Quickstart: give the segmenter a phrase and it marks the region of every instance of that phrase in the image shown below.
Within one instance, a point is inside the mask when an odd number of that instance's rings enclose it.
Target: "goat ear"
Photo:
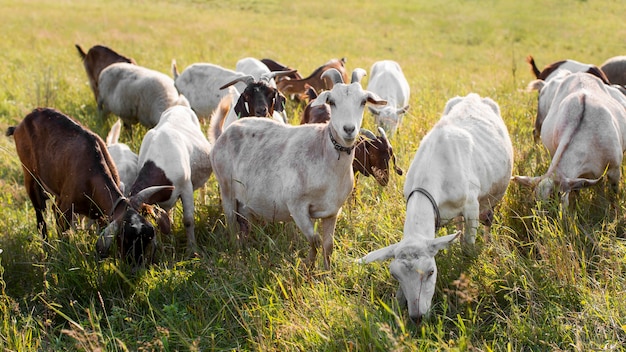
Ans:
[[[275,91],[274,104],[274,111],[283,112],[285,106],[286,100],[283,94],[282,94],[277,90]]]
[[[155,216],[159,230],[164,234],[170,234],[171,232],[171,223],[170,214],[166,211],[158,207],[154,207],[155,215]]]
[[[382,261],[394,257],[395,253],[395,249],[399,243],[395,243],[386,247],[373,251],[369,253],[365,256],[357,260],[358,263],[363,264],[369,263],[375,261]]]
[[[538,79],[533,81],[532,81],[527,85],[526,90],[528,92],[530,92],[534,90],[541,91],[541,89],[545,86],[546,82],[543,80]]]
[[[401,108],[397,109],[396,113],[399,115],[400,114],[405,114],[409,109],[409,105],[407,105]]]
[[[428,248],[429,254],[434,257],[439,251],[446,248],[455,240],[461,235],[461,231],[457,231],[456,233],[449,235],[438,237],[432,240],[428,240]]]
[[[311,105],[313,106],[322,105],[329,102],[328,101],[328,100],[330,96],[330,91],[326,90],[327,91],[322,91],[313,102]]]
[[[369,109],[370,113],[376,116],[378,116],[380,113],[381,112],[373,107],[369,106],[368,106],[368,111]]]
[[[244,98],[244,94],[241,94],[234,108],[234,111],[239,118],[243,117],[247,117],[251,116],[246,106],[245,100]]]
[[[514,176],[510,179],[513,181],[527,187],[534,187],[538,184],[541,179],[540,177],[522,176]]]
[[[574,179],[566,178],[560,182],[561,191],[564,192],[576,191],[584,188],[589,187],[594,185],[601,180],[601,177],[597,179],[577,178],[572,178]]]
[[[366,91],[366,99],[369,104],[380,106],[382,105],[386,105],[387,103],[387,101],[383,99],[376,94],[372,92]]]

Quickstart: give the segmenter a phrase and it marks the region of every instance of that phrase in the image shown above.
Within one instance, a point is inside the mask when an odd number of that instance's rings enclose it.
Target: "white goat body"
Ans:
[[[384,104],[377,96],[362,89],[359,84],[338,84],[330,91],[323,92],[318,98],[331,104],[331,118],[328,124],[319,124],[294,126],[281,124],[268,119],[242,118],[232,123],[215,142],[210,158],[216,178],[219,183],[224,212],[231,227],[238,221],[242,232],[247,233],[247,221],[259,218],[271,221],[294,221],[307,238],[311,246],[309,256],[310,266],[314,265],[320,238],[315,232],[314,219],[322,219],[322,247],[325,267],[329,269],[333,243],[333,234],[340,209],[352,190],[354,179],[352,168],[353,150],[360,129],[365,103]]]
[[[456,97],[447,102],[442,118],[422,140],[408,171],[404,187],[404,194],[407,204],[403,239],[399,242],[372,252],[359,260],[364,263],[394,258],[389,268],[400,284],[398,298],[407,300],[410,318],[417,322],[430,308],[435,286],[437,270],[434,255],[456,238],[458,233],[435,238],[438,226],[460,216],[464,218],[464,242],[474,243],[479,219],[489,227],[492,217],[492,209],[503,196],[509,184],[513,166],[513,149],[507,129],[501,117],[498,105],[492,100],[472,93],[465,97]]]
[[[182,106],[175,106],[165,111],[157,126],[147,132],[141,145],[138,162],[140,169],[139,175],[131,190],[134,193],[144,188],[155,185],[173,185],[175,189],[157,202],[166,212],[173,208],[176,202],[180,198],[182,202],[183,212],[183,222],[187,237],[187,251],[193,253],[196,249],[196,243],[194,231],[194,190],[204,185],[211,174],[211,165],[209,159],[211,146],[202,132],[197,116],[190,108]]]
[[[125,143],[119,143],[119,139],[121,128],[121,120],[118,120],[112,127],[106,138],[106,143],[108,151],[114,162],[117,168],[120,179],[120,189],[126,196],[138,175],[138,155],[131,150]]]
[[[390,60],[376,61],[372,66],[368,83],[367,90],[375,93],[387,101],[387,105],[380,107],[369,107],[370,111],[375,117],[377,126],[383,127],[388,133],[390,137],[394,134],[401,123],[402,117],[409,109],[410,87],[404,75],[400,66],[397,62]]]
[[[252,57],[247,57],[241,59],[237,61],[235,71],[239,72],[253,76],[256,81],[260,80],[263,75],[271,72],[269,68],[260,60]],[[273,78],[268,81],[268,85],[273,88],[276,88],[276,84]]]
[[[175,105],[190,105],[185,98],[180,96],[171,78],[164,74],[144,67],[127,63],[113,63],[102,70],[99,77],[98,86],[98,110],[105,115],[111,112],[121,118],[125,125],[139,123],[151,129],[158,123],[162,113],[169,108]]]
[[[621,164],[626,145],[626,98],[616,89],[605,84],[595,76],[580,72],[572,73],[566,72],[544,84],[536,84],[539,94],[538,120],[543,117],[539,128],[541,140],[552,156],[552,162],[546,174],[537,177],[517,176],[513,180],[528,186],[537,187],[538,196],[542,199],[548,198],[556,187],[565,194],[563,201],[567,205],[569,192],[595,184],[605,172],[613,189],[617,192],[621,171]]]
[[[196,63],[187,67],[182,73],[178,74],[175,61],[172,61],[172,71],[175,82],[175,85],[179,92],[187,98],[191,107],[201,121],[209,118],[214,110],[218,107],[219,103],[223,97],[230,94],[237,95],[246,87],[245,83],[240,82],[225,89],[219,89],[225,84],[237,78],[246,76],[244,73],[234,71],[214,64],[206,63]]]

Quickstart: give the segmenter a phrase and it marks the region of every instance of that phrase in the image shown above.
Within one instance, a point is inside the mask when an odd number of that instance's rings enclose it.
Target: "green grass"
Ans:
[[[215,178],[208,180],[205,199],[196,199],[196,234],[203,257],[187,259],[181,207],[175,209],[173,235],[160,237],[159,263],[132,276],[127,268],[111,259],[99,263],[94,256],[95,233],[81,228],[62,235],[52,234],[46,243],[37,234],[33,210],[22,185],[21,166],[11,137],[0,138],[0,347],[4,351],[79,350],[133,351],[220,350],[308,351],[313,350],[466,350],[501,351],[554,350],[623,350],[626,343],[626,259],[624,190],[611,205],[602,185],[582,192],[574,211],[564,215],[555,201],[536,203],[529,192],[512,183],[497,210],[490,242],[479,236],[472,250],[455,244],[437,256],[439,274],[431,317],[416,327],[393,299],[397,287],[384,262],[360,267],[353,259],[401,239],[404,217],[403,178],[393,174],[389,186],[381,188],[371,179],[359,177],[357,197],[347,200],[336,228],[332,271],[305,268],[308,243],[293,224],[271,224],[255,226],[249,245],[239,250],[225,228]],[[348,57],[348,68],[362,67],[368,70],[375,60],[394,59],[401,64],[412,88],[411,108],[398,135],[392,141],[399,163],[406,171],[420,141],[438,119],[448,98],[475,92],[499,102],[515,148],[515,174],[541,175],[551,160],[544,148],[531,140],[537,94],[522,91],[532,77],[523,58],[532,53],[540,66],[565,58],[599,64],[611,56],[624,54],[623,4],[618,1],[404,1],[366,2],[350,0],[335,4],[306,1],[42,1],[0,1],[0,130],[15,124],[37,106],[52,106],[74,117],[103,137],[114,120],[99,121],[93,96],[73,43],[87,47],[104,44],[146,66],[169,74],[171,59],[177,59],[179,70],[194,62],[210,62],[233,68],[238,59],[247,56],[272,58],[297,68],[306,76],[329,58]],[[145,129],[135,127],[132,140],[124,140],[137,152]],[[295,122],[302,107],[289,104]],[[372,117],[366,114],[365,126],[372,128]],[[455,231],[450,225],[439,234]]]

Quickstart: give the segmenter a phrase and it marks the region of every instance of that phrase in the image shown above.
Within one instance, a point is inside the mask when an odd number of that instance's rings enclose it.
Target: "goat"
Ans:
[[[346,58],[340,59],[332,59],[323,65],[319,67],[312,73],[308,77],[300,79],[284,79],[277,82],[277,89],[285,95],[295,95],[302,99],[302,95],[306,90],[306,84],[312,87],[317,91],[332,89],[332,83],[329,81],[322,78],[323,73],[332,68],[336,69],[342,75],[344,83],[348,81],[348,76],[345,68]]]
[[[566,70],[572,72],[585,72],[593,75],[601,79],[604,84],[610,84],[609,80],[601,69],[594,65],[582,63],[571,59],[558,61],[545,66],[543,70],[540,71],[537,66],[532,55],[528,55],[525,61],[529,64],[531,71],[537,79],[547,81],[548,81],[557,75],[554,75],[560,70]]]
[[[96,45],[90,48],[86,54],[79,44],[74,44],[82,60],[90,85],[92,91],[96,100],[98,99],[98,79],[100,74],[103,69],[114,63],[123,62],[131,64],[136,64],[135,60],[121,55],[106,46]]]
[[[118,142],[121,130],[121,120],[118,120],[112,127],[106,138],[107,149],[115,164],[120,178],[120,190],[127,195],[131,185],[132,185],[137,177],[138,171],[138,155],[131,150],[126,144]]]
[[[373,176],[381,186],[387,186],[389,179],[390,159],[393,163],[395,172],[399,175],[403,175],[403,170],[397,166],[395,157],[392,146],[389,141],[384,130],[380,126],[378,129],[380,135],[378,137],[374,136],[367,138],[360,137],[355,148],[355,156],[353,162],[353,171],[355,176],[360,173],[367,177]]]
[[[485,225],[488,233],[493,217],[492,209],[503,196],[509,184],[513,166],[513,149],[507,129],[500,115],[500,110],[496,102],[473,93],[463,97],[456,97],[448,101],[441,119],[422,140],[408,171],[404,187],[404,196],[406,200],[406,214],[403,239],[399,242],[371,252],[358,261],[364,263],[394,258],[390,265],[391,275],[399,281],[397,296],[400,302],[408,302],[409,317],[418,324],[430,308],[435,289],[437,269],[434,257],[442,249],[446,248],[460,233],[434,237],[440,226],[460,215],[464,218],[464,243],[474,243],[479,220]]]
[[[352,190],[354,179],[352,168],[354,148],[363,118],[363,111],[366,103],[380,105],[386,103],[374,94],[363,90],[359,84],[337,84],[329,91],[323,91],[317,99],[328,103],[331,107],[331,117],[328,124],[309,124],[296,126],[281,124],[269,119],[243,118],[232,123],[215,142],[210,157],[214,173],[219,184],[222,205],[230,228],[239,222],[242,238],[248,237],[249,221],[259,218],[271,221],[294,221],[309,241],[310,249],[308,259],[310,266],[314,268],[320,239],[315,230],[314,219],[321,219],[323,260],[325,268],[330,270],[330,258],[333,247],[333,234],[340,209]]]
[[[251,75],[254,79],[258,81],[262,76],[267,74],[271,72],[269,68],[265,64],[259,60],[255,58],[250,57],[246,57],[241,59],[237,61],[235,71],[243,73],[247,75]],[[276,88],[276,84],[273,78],[266,83],[272,88]]]
[[[211,165],[209,161],[211,146],[201,130],[199,121],[195,113],[189,107],[181,106],[174,106],[164,112],[158,124],[147,132],[142,142],[140,149],[138,164],[140,168],[137,179],[130,189],[130,194],[136,194],[151,186],[165,185],[174,187],[174,191],[160,193],[160,198],[152,200],[166,211],[170,211],[174,206],[176,202],[180,197],[183,207],[183,222],[187,237],[187,252],[194,255],[196,251],[196,243],[194,231],[194,191],[205,184],[211,173]],[[161,230],[165,233],[169,233],[169,220]]]
[[[42,237],[46,240],[48,231],[43,215],[50,194],[56,198],[56,223],[60,232],[67,231],[74,212],[102,222],[110,220],[97,242],[96,246],[99,255],[106,257],[113,239],[117,237],[118,253],[129,262],[136,264],[135,268],[143,262],[150,262],[156,242],[154,228],[138,211],[151,196],[160,191],[171,191],[171,187],[150,187],[129,198],[125,197],[119,188],[119,175],[103,140],[71,118],[54,109],[46,108],[39,108],[32,111],[17,126],[8,128],[6,135],[14,137],[17,152],[22,164],[25,188],[35,210],[38,229]]]
[[[541,177],[515,176],[513,180],[523,185],[533,187],[540,199],[547,199],[557,190],[563,194],[562,201],[563,205],[568,206],[570,192],[594,185],[606,174],[614,194],[618,191],[623,154],[626,149],[626,99],[617,89],[605,84],[597,77],[581,72],[572,73],[565,70],[561,75],[549,81],[530,82],[539,92],[538,118],[543,118],[539,131],[542,142],[552,156],[552,160],[548,171]]]
[[[400,66],[397,62],[390,60],[382,60],[374,63],[370,71],[371,77],[368,82],[367,90],[374,92],[380,96],[388,102],[386,106],[380,107],[369,107],[370,112],[374,115],[377,126],[382,127],[392,136],[401,124],[402,116],[409,110],[410,87],[406,78],[404,75]]]
[[[262,117],[271,117],[277,121],[283,123],[287,123],[287,118],[284,111],[285,97],[276,89],[269,86],[269,80],[279,76],[286,75],[293,72],[290,71],[264,73],[258,81],[250,75],[235,79],[223,85],[220,89],[225,89],[239,82],[246,82],[246,87],[241,94],[232,94],[223,98],[219,106],[212,115],[209,126],[209,139],[211,143],[215,142],[224,129],[226,129],[231,123],[240,118],[253,116]]]
[[[99,113],[104,116],[111,112],[121,118],[127,128],[133,124],[140,123],[148,128],[152,128],[157,124],[162,113],[170,107],[177,105],[189,106],[187,99],[179,93],[174,84],[173,79],[162,73],[143,67],[127,63],[114,63],[102,70],[98,81],[99,89],[97,102]]]
[[[245,83],[241,82],[235,84],[227,89],[220,89],[224,82],[228,82],[238,78],[247,76],[246,74],[227,69],[218,65],[207,63],[196,63],[189,66],[180,74],[177,69],[175,59],[172,62],[172,72],[176,87],[178,92],[186,97],[200,121],[204,121],[208,119],[224,97],[228,95],[239,95],[239,92],[245,90]]]
[[[609,82],[614,85],[625,86],[626,84],[626,56],[616,56],[606,60],[600,67],[601,71],[605,74]]]

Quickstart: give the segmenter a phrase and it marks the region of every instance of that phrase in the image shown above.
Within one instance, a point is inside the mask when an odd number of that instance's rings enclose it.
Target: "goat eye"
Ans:
[[[366,104],[366,100],[364,100],[361,102],[361,106],[365,106]]]
[[[428,273],[427,277],[428,276],[429,279],[434,273],[434,270],[431,269]]]
[[[335,104],[334,100],[330,100],[328,103],[329,105],[334,107],[335,105]]]

